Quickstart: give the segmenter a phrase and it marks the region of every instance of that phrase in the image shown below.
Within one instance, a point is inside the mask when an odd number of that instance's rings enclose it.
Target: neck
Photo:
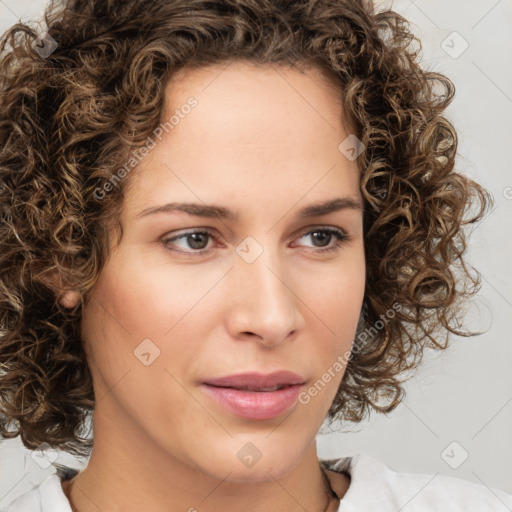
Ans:
[[[326,485],[318,461],[315,439],[309,445],[300,461],[283,476],[277,478],[268,471],[268,478],[255,482],[239,482],[230,480],[228,470],[222,475],[212,475],[163,451],[161,446],[157,446],[140,431],[136,432],[125,424],[108,425],[97,410],[94,416],[94,445],[88,465],[69,483],[63,487],[74,512],[87,512],[101,510],[112,512],[138,510],[150,510],[154,512],[167,512],[171,509],[192,512],[201,512],[250,510],[254,512],[266,512],[274,510],[325,512],[338,509]],[[346,483],[340,477],[334,488],[340,497],[346,490]],[[343,476],[329,473],[330,480]]]

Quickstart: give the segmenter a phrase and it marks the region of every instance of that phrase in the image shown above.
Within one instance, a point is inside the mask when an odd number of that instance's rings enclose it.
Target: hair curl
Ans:
[[[400,376],[419,365],[425,347],[446,349],[450,334],[475,335],[460,330],[461,303],[480,288],[480,275],[465,263],[466,225],[479,221],[492,203],[492,196],[478,184],[453,170],[458,140],[453,126],[441,115],[454,96],[454,84],[444,75],[423,70],[417,62],[422,43],[410,32],[407,20],[392,11],[377,12],[371,1],[355,0],[102,0],[51,1],[44,14],[47,32],[59,45],[46,59],[38,55],[31,45],[38,33],[27,24],[17,23],[0,38],[0,407],[0,432],[6,439],[20,435],[25,447],[35,449],[42,442],[78,455],[87,455],[93,443],[79,435],[95,402],[91,377],[80,335],[83,306],[107,258],[112,233],[123,236],[118,219],[129,178],[98,202],[95,192],[141,146],[160,123],[166,83],[182,67],[199,67],[240,59],[262,64],[315,67],[336,88],[352,130],[365,146],[358,160],[365,208],[363,221],[367,276],[363,309],[354,348],[328,417],[360,422],[373,409],[386,413],[394,409],[405,396]],[[79,290],[83,296],[75,308],[63,308],[56,299],[63,290]],[[47,272],[56,272],[61,278],[61,288],[52,290],[43,279]]]

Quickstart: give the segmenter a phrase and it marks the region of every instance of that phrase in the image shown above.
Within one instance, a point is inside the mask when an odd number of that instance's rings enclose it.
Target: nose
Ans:
[[[291,338],[301,326],[303,320],[297,305],[300,301],[293,291],[294,287],[287,268],[282,263],[278,254],[265,247],[261,255],[251,263],[236,255],[234,267],[229,274],[231,281],[228,286],[231,291],[227,316],[227,327],[232,338],[239,340],[245,339],[257,341],[261,345],[267,348],[272,348]]]

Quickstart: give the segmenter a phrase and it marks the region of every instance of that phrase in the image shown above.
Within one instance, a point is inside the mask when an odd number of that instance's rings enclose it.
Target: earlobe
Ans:
[[[76,306],[77,305],[80,298],[80,292],[74,290],[72,291],[68,291],[64,292],[59,299],[60,304],[64,307],[68,308],[72,308]]]
[[[55,293],[58,301],[64,308],[74,308],[80,299],[81,293],[76,290],[72,290],[62,291],[62,280],[60,275],[56,269],[50,272],[47,272],[38,278]]]

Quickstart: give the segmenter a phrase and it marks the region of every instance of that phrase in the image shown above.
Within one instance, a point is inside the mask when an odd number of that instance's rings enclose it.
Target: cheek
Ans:
[[[361,258],[354,258],[350,262],[345,261],[346,266],[342,269],[338,266],[329,272],[330,278],[322,281],[306,303],[310,309],[306,321],[314,331],[309,333],[315,341],[314,347],[308,347],[317,353],[311,356],[316,361],[315,370],[316,374],[315,381],[305,392],[302,403],[308,404],[317,412],[326,413],[334,398],[344,375],[356,334],[364,297],[365,283],[365,270],[364,259],[361,254]]]
[[[332,338],[341,339],[350,338],[355,332],[363,301],[365,288],[365,269],[364,254],[361,249],[353,252],[340,262],[333,266],[324,268],[320,273],[305,273],[301,280],[301,297],[305,298],[304,302],[310,307],[312,315],[316,315],[316,321],[312,320],[312,324],[324,322]]]
[[[154,336],[162,339],[177,323],[186,318],[187,312],[193,308],[208,291],[216,276],[206,280],[196,280],[180,266],[164,265],[146,265],[146,259],[136,251],[131,251],[133,254],[119,256],[112,264],[105,268],[95,287],[93,297],[98,306],[103,306],[103,313],[96,308],[93,314],[102,317],[109,330],[118,331],[120,336],[129,337],[133,340]]]
[[[155,369],[161,366],[159,374],[164,375],[163,368],[188,367],[197,351],[201,338],[201,323],[197,319],[208,301],[206,297],[217,277],[200,280],[194,280],[177,266],[163,265],[158,267],[143,265],[140,258],[118,257],[105,266],[86,305],[82,325],[82,338],[85,343],[92,373],[102,374],[98,382],[104,381],[107,387],[111,387],[129,371],[132,379],[138,370],[152,369],[141,376],[142,380],[154,381]],[[151,364],[144,367],[144,362]]]
[[[112,291],[112,280],[104,279],[95,290],[96,295],[86,308],[82,325],[82,334],[97,396],[107,398],[101,401],[102,410],[117,410],[119,406],[137,421],[144,422],[145,413],[152,418],[161,415],[162,425],[168,410],[182,410],[190,399],[178,383],[183,381],[183,371],[193,366],[198,350],[193,332],[186,332],[186,305],[183,300],[172,303],[162,300],[161,285],[144,288],[143,293],[135,293],[132,288],[116,286]],[[188,334],[188,338],[184,340],[184,334]]]

